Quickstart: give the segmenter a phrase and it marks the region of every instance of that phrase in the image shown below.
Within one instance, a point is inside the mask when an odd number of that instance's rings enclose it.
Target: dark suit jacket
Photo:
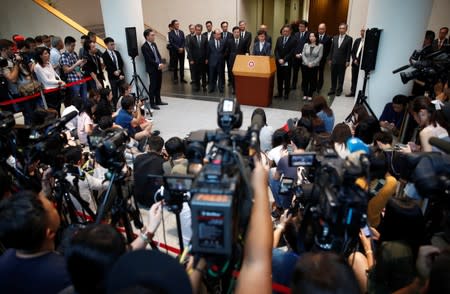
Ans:
[[[359,56],[357,56],[357,52],[360,44],[361,42],[361,38],[357,38],[353,44],[351,52],[352,60],[352,66],[359,66],[360,63],[363,50],[363,47],[361,50],[359,54]],[[353,63],[356,59],[358,62],[358,64],[357,65]]]
[[[254,55],[265,56],[270,56],[271,54],[271,44],[266,41],[263,46],[262,51],[260,51],[260,45],[259,41],[254,43],[253,52],[252,54]]]
[[[295,37],[291,35],[285,45],[283,47],[283,36],[278,37],[274,52],[275,58],[276,56],[276,61],[277,65],[279,65],[278,61],[279,59],[283,59],[288,62],[290,67],[293,58],[295,47],[296,49],[297,42]]]
[[[229,32],[226,33],[226,38],[225,36],[225,32],[222,32],[222,39],[226,41],[229,39],[233,38],[233,34]],[[214,39],[214,32],[213,34],[210,40]]]
[[[247,31],[246,30],[244,36],[243,40],[245,44],[246,52],[244,53],[250,53],[250,48],[252,40],[252,33]]]
[[[214,67],[223,64],[224,60],[224,55],[226,51],[226,45],[224,40],[219,40],[220,44],[219,48],[217,49],[215,45],[215,39],[213,38],[208,42],[207,51],[207,55],[208,65]]]
[[[295,54],[299,54],[303,52],[304,45],[308,42],[309,35],[310,33],[309,31],[305,31],[303,37],[301,37],[301,33],[299,32],[295,33],[296,43]],[[299,59],[300,61],[302,60],[300,59]]]
[[[144,57],[146,68],[147,73],[152,74],[153,74],[158,71],[159,64],[156,60],[156,58],[148,42],[146,42],[142,45],[141,50]],[[156,45],[156,43],[153,43],[156,52],[160,61],[161,61],[161,57],[158,49]]]
[[[207,38],[208,43],[212,37],[213,39],[214,35],[214,31],[212,31],[211,34],[210,39]],[[204,32],[202,35],[206,37],[208,37],[208,32]]]
[[[436,40],[433,40],[432,44],[433,50],[439,50],[438,45],[438,39],[434,39]],[[447,37],[445,40],[444,38],[443,45],[445,45],[449,43],[449,39]]]
[[[246,44],[242,38],[239,39],[239,44],[240,45],[236,46],[235,39],[233,38],[229,39],[228,38],[226,45],[227,54],[229,55],[231,65],[232,63],[233,65],[236,57],[236,55],[245,55],[246,53]]]
[[[266,37],[265,42],[269,43],[270,47],[271,50],[272,48],[272,40],[271,36],[266,33]],[[255,44],[259,42],[258,36],[255,36],[254,41],[253,43]]]
[[[325,34],[320,42],[320,36],[318,42],[323,45],[323,49],[322,62],[326,60],[330,56],[328,56],[330,52],[332,43],[332,39],[329,35]]]
[[[183,32],[184,31],[179,30],[179,36],[177,36],[175,30],[173,30],[168,33],[169,38],[169,42],[173,48],[177,50],[177,52],[179,48],[185,48],[185,36]]]
[[[188,47],[189,45],[187,52],[188,52],[187,57],[189,61],[193,61],[197,64],[202,63],[204,63],[207,56],[207,46],[208,42],[207,40],[207,36],[203,35],[201,35],[201,37],[200,46],[197,40],[197,36],[195,36],[191,38]]]
[[[350,58],[352,45],[352,39],[350,36],[346,35],[345,36],[340,47],[338,47],[339,43],[339,35],[337,35],[333,37],[329,58],[331,60],[332,64],[345,64],[346,62],[350,62]]]
[[[120,77],[114,75],[114,71],[120,70],[122,74],[123,72],[123,61],[119,51],[115,50],[114,51],[117,59],[118,67],[119,65],[118,69],[116,65],[113,61],[110,55],[108,50],[105,50],[105,51],[102,56],[108,75],[109,80],[118,80],[119,78]]]

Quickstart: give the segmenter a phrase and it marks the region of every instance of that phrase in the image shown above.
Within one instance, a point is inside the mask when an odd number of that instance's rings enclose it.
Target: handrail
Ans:
[[[76,30],[80,32],[85,35],[87,35],[89,31],[85,28],[69,17],[60,11],[56,9],[43,0],[33,0],[36,4],[40,6],[57,17]],[[96,43],[101,46],[101,47],[106,48],[106,46],[103,40],[97,36],[96,39]]]
[[[153,33],[154,31],[156,35],[158,35],[162,38],[166,40],[167,40],[167,35],[165,35],[157,30],[155,29],[151,26],[145,23],[144,22],[144,27],[147,28],[149,28],[153,30]]]

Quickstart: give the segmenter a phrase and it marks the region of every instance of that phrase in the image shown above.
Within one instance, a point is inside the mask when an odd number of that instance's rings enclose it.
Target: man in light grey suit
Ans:
[[[270,43],[266,41],[266,32],[262,30],[261,30],[257,32],[257,34],[258,42],[255,42],[254,45],[252,55],[266,56],[270,56],[271,54],[271,45]]]

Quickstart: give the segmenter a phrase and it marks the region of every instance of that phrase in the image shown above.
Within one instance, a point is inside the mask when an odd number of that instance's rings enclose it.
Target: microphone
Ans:
[[[394,70],[394,71],[391,72],[394,74],[395,74],[404,70],[409,69],[407,68],[411,67],[411,65],[407,65],[403,66]]]
[[[262,115],[258,113],[254,113],[251,120],[250,135],[250,147],[259,150],[259,133],[264,124],[263,116]]]
[[[434,137],[433,137],[429,139],[429,144],[433,146],[438,148],[448,154],[450,154],[450,142],[446,141],[445,140]]]

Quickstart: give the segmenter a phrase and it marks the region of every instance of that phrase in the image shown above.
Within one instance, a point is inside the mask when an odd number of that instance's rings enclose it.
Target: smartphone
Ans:
[[[284,195],[289,194],[289,193],[293,187],[294,183],[294,179],[293,178],[283,177],[280,181],[279,195],[280,194]]]
[[[403,148],[407,148],[407,145],[406,144],[402,144],[398,143],[394,145],[394,149],[397,150],[402,150]]]
[[[367,224],[366,224],[364,228],[363,227],[363,232],[366,237],[370,237],[371,236],[371,232],[370,229]]]
[[[293,149],[292,145],[290,144],[288,144],[287,147],[287,151],[288,153],[292,153]]]

